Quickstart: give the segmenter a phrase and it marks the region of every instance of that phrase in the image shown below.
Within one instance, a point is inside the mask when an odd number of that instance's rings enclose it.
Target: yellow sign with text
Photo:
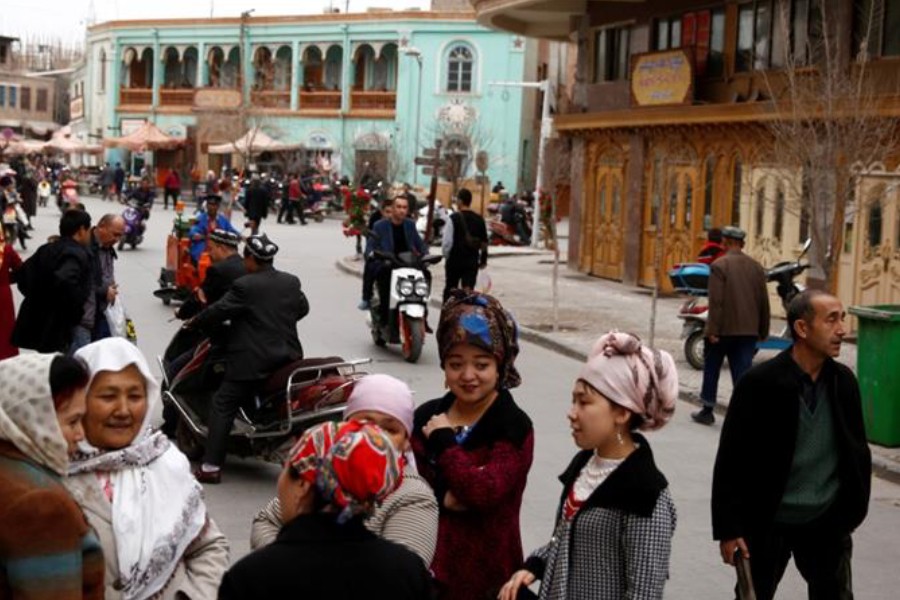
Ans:
[[[633,103],[639,106],[672,105],[688,104],[692,101],[693,91],[693,65],[689,53],[683,49],[643,54],[634,57],[631,78],[631,92]]]

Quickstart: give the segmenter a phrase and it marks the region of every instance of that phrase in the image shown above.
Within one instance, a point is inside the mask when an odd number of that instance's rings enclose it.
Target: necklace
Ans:
[[[625,459],[608,459],[600,457],[595,453],[582,469],[575,483],[574,488],[575,499],[579,501],[583,501],[618,468]]]

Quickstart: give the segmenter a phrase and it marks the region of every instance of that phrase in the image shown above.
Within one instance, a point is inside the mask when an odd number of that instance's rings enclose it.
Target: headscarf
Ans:
[[[65,475],[69,463],[68,446],[59,425],[52,397],[50,383],[50,372],[51,364],[56,354],[24,354],[0,361],[0,438],[10,442],[28,458],[60,475]]]
[[[412,392],[406,383],[394,377],[384,374],[371,374],[363,377],[355,382],[343,414],[345,419],[350,419],[354,414],[365,411],[374,411],[386,414],[396,419],[403,425],[408,437],[412,437],[414,426],[414,416],[415,406]],[[412,451],[408,450],[402,454],[405,461],[405,467],[415,469],[416,464]]]
[[[187,547],[201,531],[206,522],[206,508],[202,498],[202,487],[191,474],[189,460],[160,432],[151,430],[150,421],[154,406],[159,399],[160,389],[142,353],[124,338],[114,337],[95,342],[77,350],[76,355],[87,363],[92,381],[102,371],[118,372],[133,364],[138,368],[146,384],[148,406],[141,429],[129,446],[116,450],[104,451],[84,442],[69,471],[70,475],[108,471],[113,487],[112,522],[119,568],[119,582],[126,600],[149,598],[163,588],[181,560]]]
[[[639,338],[632,334],[613,331],[602,336],[594,345],[578,376],[580,380],[585,381],[611,401],[624,407],[643,418],[639,429],[647,431],[661,428],[673,414],[678,392],[678,376],[673,357],[667,352],[643,346]]]
[[[373,424],[351,421],[342,423],[326,422],[308,429],[291,449],[287,463],[304,479],[314,484],[326,504],[339,510],[338,522],[342,523],[355,516],[370,514],[375,506],[394,490],[400,479],[399,455],[385,433]]]
[[[452,347],[461,343],[467,343],[479,347],[492,354],[497,361],[500,378],[498,385],[500,389],[511,389],[521,384],[521,378],[514,365],[519,350],[518,343],[518,327],[514,318],[493,296],[473,291],[453,290],[452,295],[443,306],[437,333],[438,350],[442,368],[447,355]]]

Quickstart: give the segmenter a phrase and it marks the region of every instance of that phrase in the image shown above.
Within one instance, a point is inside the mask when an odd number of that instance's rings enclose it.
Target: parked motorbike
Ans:
[[[708,295],[708,281],[710,274],[710,266],[702,263],[675,264],[668,274],[675,290],[691,296],[682,306],[677,316],[684,321],[681,336],[684,341],[684,352],[687,362],[695,369],[702,370],[705,356],[705,337],[704,332],[708,316],[708,303],[702,300]],[[812,240],[806,240],[801,253],[795,261],[782,261],[766,271],[767,282],[776,283],[776,289],[785,311],[793,298],[805,289],[805,285],[795,280],[811,266],[802,260],[808,251]],[[786,324],[779,335],[770,337],[757,343],[757,350],[784,350],[792,345],[792,336]]]
[[[135,200],[131,199],[127,203],[126,207],[123,211],[122,216],[125,223],[125,232],[118,244],[118,250],[123,250],[126,244],[130,245],[133,250],[143,241],[143,235],[146,228],[145,221],[150,217],[150,210]]]
[[[442,242],[443,231],[454,210],[446,208],[442,203],[436,202],[432,222],[432,229],[431,246],[440,246]],[[427,209],[419,211],[419,215],[416,221],[416,228],[422,238],[427,239],[426,233],[427,227]]]
[[[503,221],[502,214],[504,209],[502,204],[493,203],[488,206],[488,212],[491,216],[487,223],[488,229],[489,245],[527,246],[531,243],[532,229],[531,208],[516,201],[513,210],[514,225]]]
[[[288,450],[303,431],[318,423],[340,419],[355,381],[366,374],[356,368],[367,363],[370,359],[345,360],[339,357],[301,359],[288,363],[271,375],[258,395],[240,407],[227,443],[227,453],[244,457],[253,457],[282,464]],[[215,391],[223,378],[224,365],[210,356],[210,342],[204,339],[195,348],[196,332],[180,328],[158,361],[163,374],[163,402],[177,411],[178,419],[175,432],[177,446],[189,459],[198,460],[202,457],[205,441],[208,437],[208,409]],[[172,362],[192,349],[190,360],[180,368]]]
[[[420,257],[408,252],[403,252],[397,255],[375,250],[373,259],[381,260],[391,267],[390,298],[380,299],[377,284],[371,303],[368,323],[374,343],[379,346],[384,346],[389,343],[401,345],[402,355],[407,362],[414,363],[420,358],[426,332],[425,323],[426,310],[431,293],[431,285],[424,275],[428,266],[438,263],[443,258],[438,255]],[[381,302],[389,302],[388,323],[381,323],[380,309]]]

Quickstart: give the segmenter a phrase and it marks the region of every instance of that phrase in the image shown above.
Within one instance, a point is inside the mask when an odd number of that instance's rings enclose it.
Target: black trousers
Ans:
[[[208,436],[203,460],[204,464],[213,465],[221,467],[225,461],[228,439],[234,419],[242,404],[252,399],[257,390],[264,384],[264,380],[238,381],[225,380],[213,396],[208,419]]]
[[[778,585],[792,556],[798,570],[808,585],[808,599],[813,600],[849,600],[853,599],[851,572],[852,540],[848,533],[838,533],[823,518],[808,524],[799,526],[776,525],[768,532],[746,538],[750,555],[751,570],[754,587],[758,600],[771,600],[774,596]]]
[[[180,190],[167,188],[164,192],[164,208],[168,209],[169,202],[169,198],[172,197],[172,203],[173,209],[178,199],[180,194]]]
[[[457,261],[447,261],[445,264],[445,286],[443,292],[443,302],[445,303],[450,296],[451,290],[461,288],[473,289],[477,280],[478,270],[478,262],[468,263]]]

